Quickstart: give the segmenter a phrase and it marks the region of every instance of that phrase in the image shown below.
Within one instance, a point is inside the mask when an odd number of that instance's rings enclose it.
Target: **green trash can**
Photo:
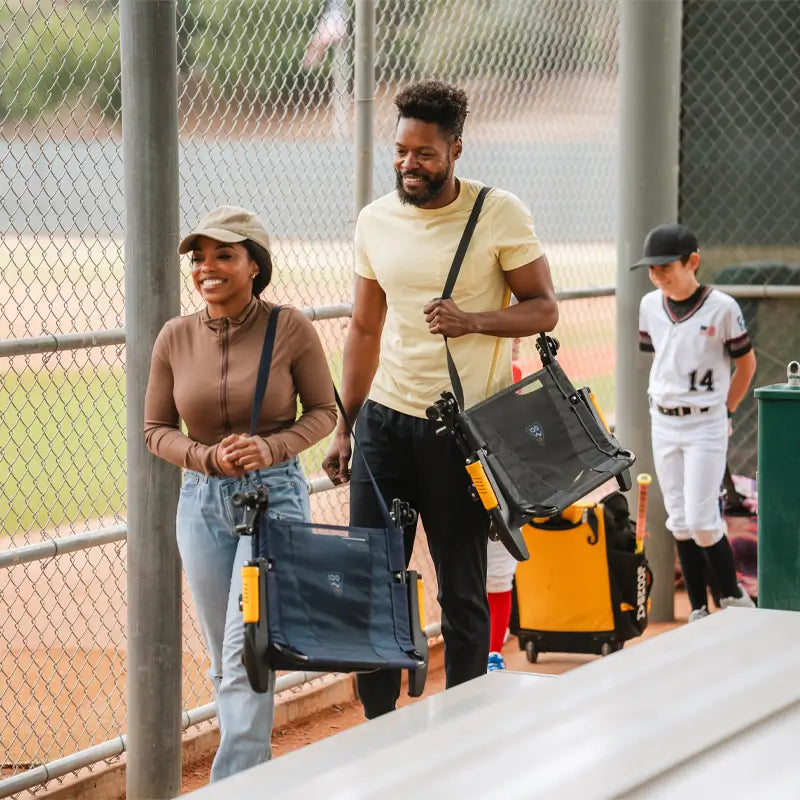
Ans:
[[[751,298],[737,298],[757,355],[767,356],[758,359],[753,385],[758,386],[775,383],[783,378],[785,364],[799,356],[794,349],[797,340],[786,334],[796,328],[797,300],[788,298],[764,300]],[[728,445],[728,465],[734,474],[755,477],[757,458],[756,428],[757,406],[752,394],[748,393],[741,403],[734,418],[733,433]],[[755,285],[800,285],[800,264],[788,264],[775,261],[748,261],[723,267],[713,278],[712,282],[722,287],[733,284]]]
[[[800,504],[796,504],[800,471],[800,362],[790,362],[787,372],[787,383],[760,387],[754,392],[758,405],[758,421],[759,425],[757,486],[758,496],[758,590],[759,606],[772,609],[800,611]]]

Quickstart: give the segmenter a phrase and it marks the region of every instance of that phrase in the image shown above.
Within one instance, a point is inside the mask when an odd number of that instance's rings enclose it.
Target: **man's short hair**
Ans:
[[[398,110],[400,118],[410,118],[436,124],[454,139],[461,137],[465,120],[468,113],[468,101],[465,92],[456,86],[437,81],[429,80],[412,84],[401,91],[394,99],[394,103]]]

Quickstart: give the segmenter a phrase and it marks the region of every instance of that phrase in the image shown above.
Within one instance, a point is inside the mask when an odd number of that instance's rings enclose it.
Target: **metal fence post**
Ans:
[[[122,73],[124,189],[126,215],[125,236],[125,269],[128,502],[128,750],[126,789],[128,800],[172,798],[181,790],[181,716],[182,702],[181,576],[174,527],[178,487],[178,470],[147,452],[143,437],[143,404],[153,342],[165,320],[180,313],[178,246],[178,147],[176,2],[167,0],[122,0],[120,7]]]
[[[680,73],[682,10],[682,0],[623,0],[621,6],[620,59],[620,152],[618,245],[617,250],[616,427],[620,440],[637,454],[637,471],[653,473],[647,390],[650,357],[638,352],[637,329],[639,303],[643,294],[651,288],[646,270],[629,271],[629,267],[639,255],[646,232],[657,224],[676,220],[678,210]],[[674,617],[674,550],[672,538],[666,530],[661,493],[655,480],[650,491],[647,552],[654,574],[651,616],[652,621],[671,621]]]
[[[374,155],[373,129],[375,109],[375,31],[376,25],[375,0],[356,0],[355,9],[355,46],[354,69],[355,125],[355,210],[356,214],[372,200],[372,178]]]

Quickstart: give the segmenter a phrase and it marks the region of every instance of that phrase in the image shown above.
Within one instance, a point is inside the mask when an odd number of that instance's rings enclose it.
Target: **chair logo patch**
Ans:
[[[538,423],[533,423],[526,428],[526,433],[532,437],[539,445],[544,446],[545,440],[543,427]]]
[[[332,572],[327,574],[327,580],[333,592],[337,596],[341,596],[343,588],[343,577],[341,573],[336,573]]]

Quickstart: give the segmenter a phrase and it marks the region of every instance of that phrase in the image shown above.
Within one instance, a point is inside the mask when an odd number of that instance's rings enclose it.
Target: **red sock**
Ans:
[[[490,652],[501,652],[510,618],[512,602],[512,593],[510,590],[506,592],[492,593],[487,593],[490,612]]]

